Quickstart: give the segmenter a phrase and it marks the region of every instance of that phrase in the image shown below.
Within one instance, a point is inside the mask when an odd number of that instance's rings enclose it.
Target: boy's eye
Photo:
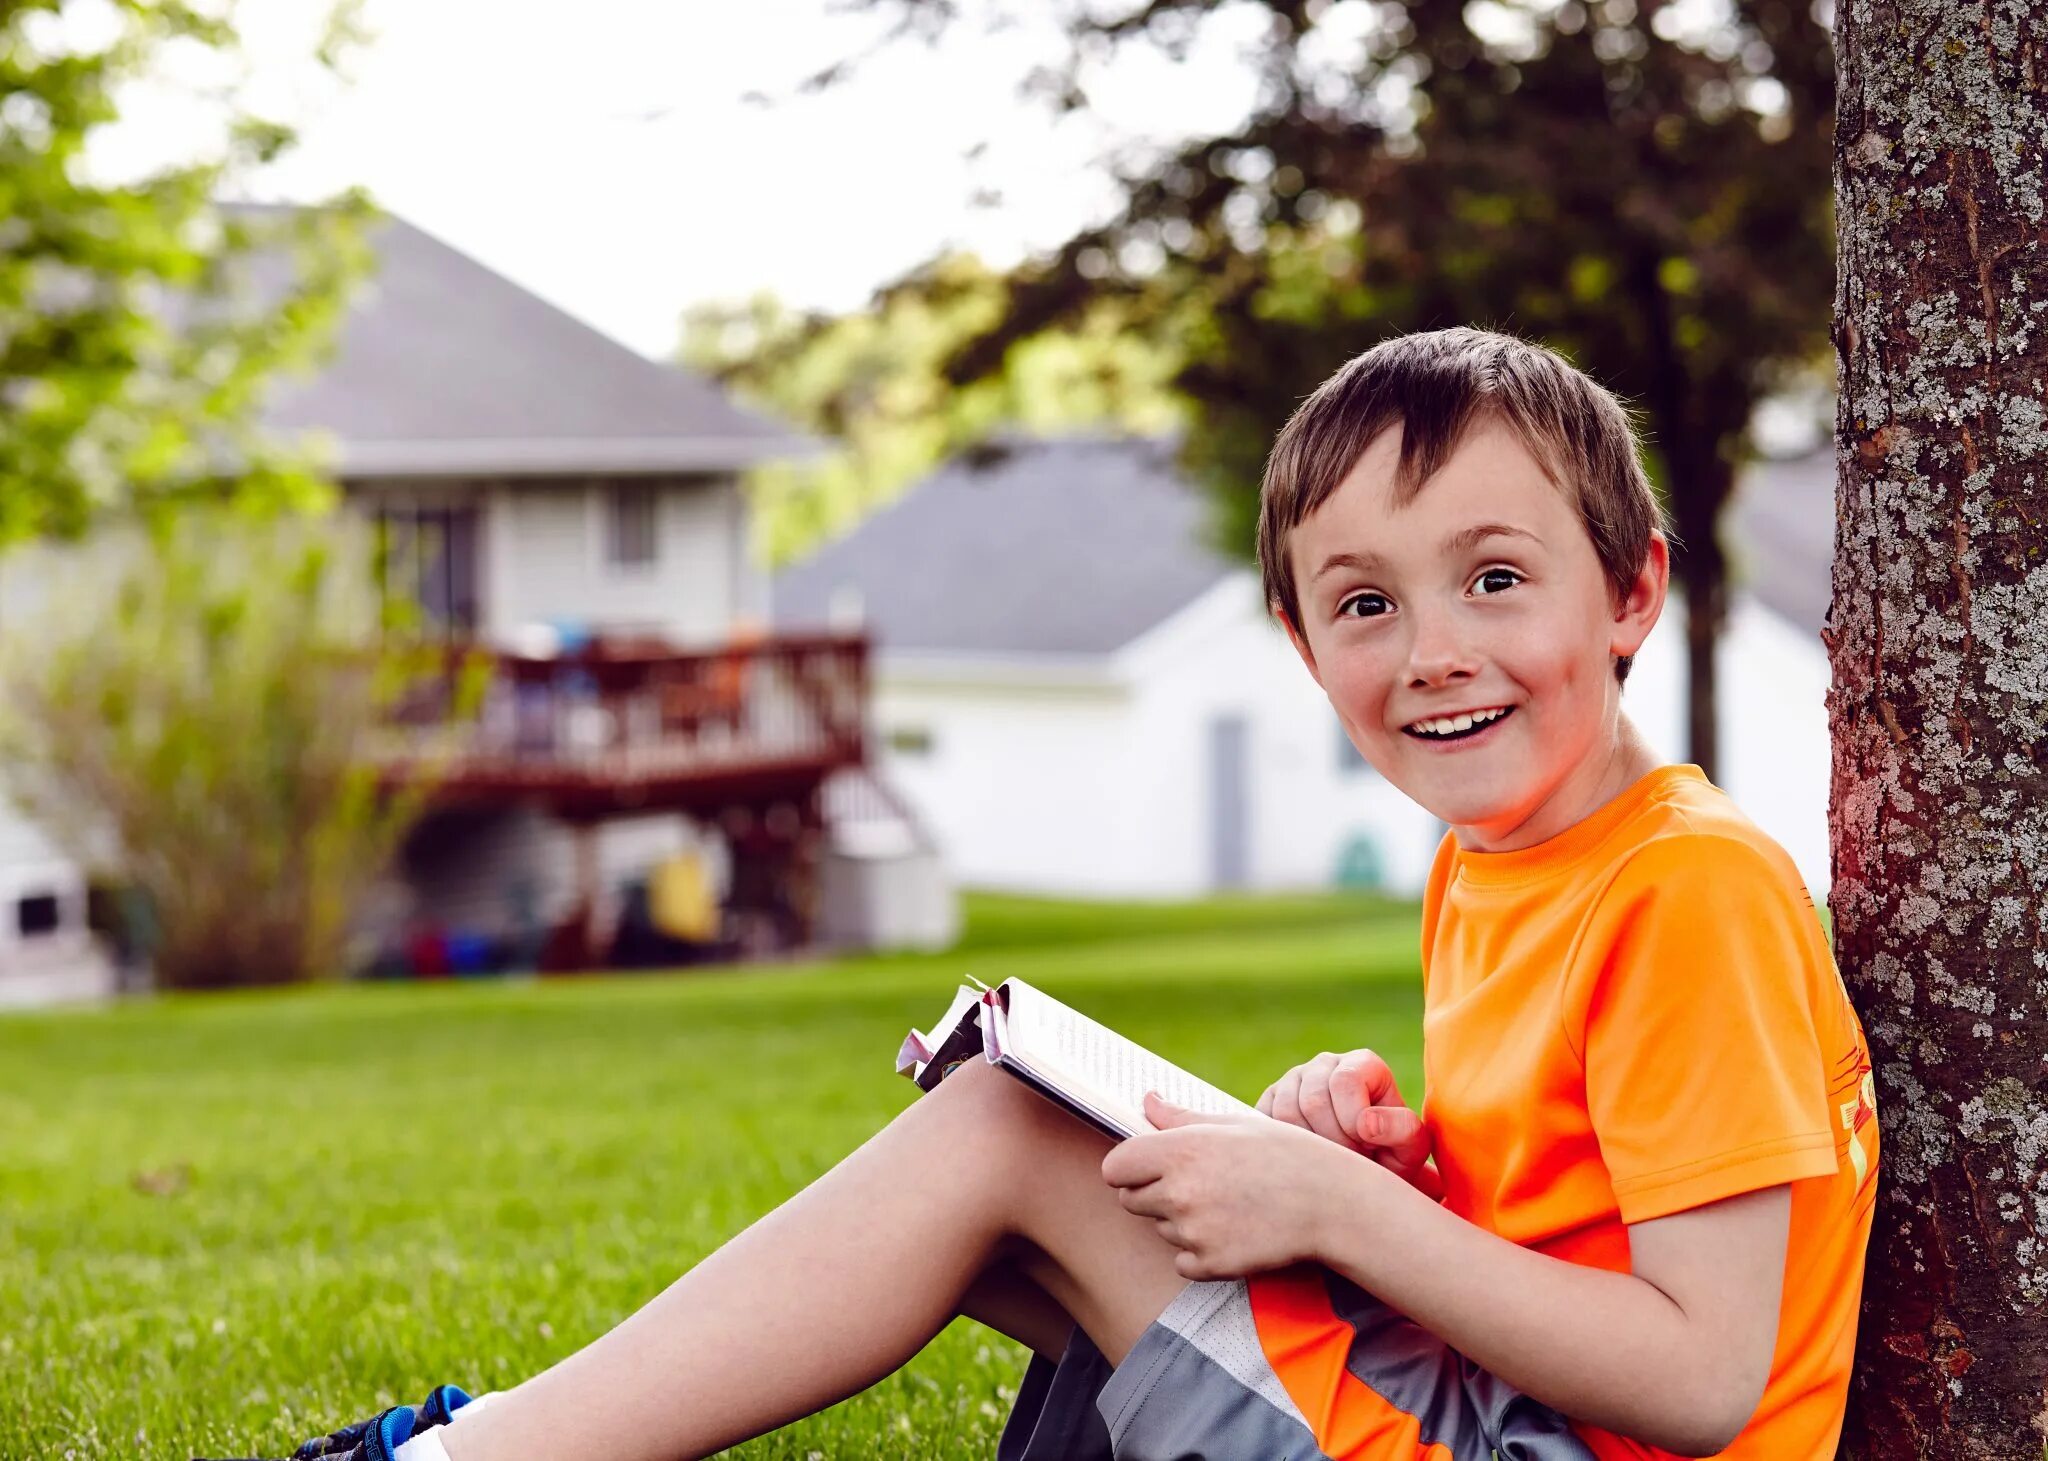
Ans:
[[[1481,574],[1475,585],[1482,594],[1496,594],[1523,581],[1520,575],[1512,570],[1496,567],[1487,570]]]
[[[1382,595],[1375,593],[1363,593],[1349,599],[1339,606],[1339,617],[1376,617],[1386,612],[1390,606]],[[1355,608],[1359,611],[1355,613],[1349,612]]]

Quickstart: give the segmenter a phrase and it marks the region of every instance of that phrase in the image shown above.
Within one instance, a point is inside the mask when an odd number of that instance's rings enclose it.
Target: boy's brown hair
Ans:
[[[1490,415],[1504,421],[1579,511],[1618,603],[1641,572],[1653,529],[1666,528],[1663,510],[1641,465],[1629,413],[1611,393],[1547,348],[1492,331],[1460,327],[1394,337],[1351,359],[1304,401],[1279,434],[1268,457],[1261,490],[1257,545],[1267,601],[1277,606],[1297,633],[1305,633],[1287,543],[1289,532],[1332,495],[1374,439],[1395,424],[1404,428],[1395,484],[1396,503],[1406,505],[1447,461],[1473,423]],[[1618,657],[1616,680],[1625,680],[1632,660]]]

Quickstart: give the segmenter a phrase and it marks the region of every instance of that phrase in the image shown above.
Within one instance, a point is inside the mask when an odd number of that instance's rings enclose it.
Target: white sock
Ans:
[[[450,1461],[441,1438],[445,1427],[436,1427],[423,1432],[401,1445],[395,1454],[394,1461]],[[450,1419],[449,1427],[460,1424],[495,1398],[498,1392],[492,1392],[474,1398]]]
[[[441,1440],[442,1428],[437,1427],[421,1433],[400,1446],[395,1454],[395,1461],[450,1461]]]

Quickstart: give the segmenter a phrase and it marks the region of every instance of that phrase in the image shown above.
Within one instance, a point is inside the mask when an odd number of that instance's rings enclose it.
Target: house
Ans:
[[[1175,468],[1171,444],[1152,440],[1081,437],[1004,443],[987,466],[961,459],[773,581],[773,614],[780,631],[859,623],[874,637],[874,711],[883,771],[924,821],[963,884],[1086,896],[1180,897],[1231,889],[1313,888],[1343,882],[1418,893],[1444,827],[1376,775],[1350,745],[1327,702],[1263,607],[1254,569],[1207,544],[1206,504]],[[1825,659],[1816,635],[1828,579],[1833,458],[1825,454],[1752,472],[1729,537],[1756,546],[1721,649],[1722,784],[1793,856],[1817,894],[1827,887]],[[1683,602],[1674,602],[1633,668],[1623,703],[1662,752],[1682,759],[1685,737]]]
[[[665,860],[695,859],[727,914],[718,937],[728,953],[781,950],[808,943],[815,930],[833,804],[855,805],[870,821],[904,821],[883,789],[829,790],[866,777],[866,643],[859,635],[767,635],[764,579],[748,557],[749,518],[738,475],[755,463],[810,450],[810,442],[734,404],[710,383],[621,346],[402,219],[372,229],[378,268],[346,314],[334,359],[313,378],[276,383],[265,417],[281,434],[324,436],[347,511],[376,521],[389,535],[404,590],[451,645],[481,647],[493,657],[493,682],[426,819],[405,847],[373,936],[446,966],[452,939],[494,941],[563,963],[602,962],[629,883]],[[0,836],[0,896],[13,896],[22,940],[48,936],[47,900],[83,915],[83,875],[25,828],[16,858]],[[394,783],[413,773],[416,723],[394,725],[381,753]],[[0,1000],[14,961],[0,932]]]

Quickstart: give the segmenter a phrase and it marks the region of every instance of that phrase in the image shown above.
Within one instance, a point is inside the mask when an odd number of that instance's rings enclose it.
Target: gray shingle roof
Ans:
[[[1158,441],[1072,438],[1011,443],[993,467],[954,462],[910,489],[899,501],[773,580],[773,617],[780,628],[807,629],[826,625],[837,590],[858,589],[868,626],[883,649],[960,653],[1107,654],[1165,619],[1240,564],[1204,546],[1208,503],[1174,469],[1172,445]],[[1736,584],[1803,631],[1817,635],[1830,597],[1835,462],[1831,446],[1807,456],[1756,462],[1746,470],[1724,529]]]
[[[845,536],[777,575],[771,588],[775,623],[792,630],[825,626],[836,592],[849,586],[860,594],[867,626],[881,649],[956,653],[1106,655],[1163,621],[1243,564],[1205,545],[1208,501],[1174,469],[1172,444],[1155,440],[1076,437],[1008,442],[986,468],[961,459],[938,470]]]
[[[1831,592],[1836,460],[1831,444],[1805,456],[1756,462],[1744,471],[1721,538],[1731,554],[1733,582],[1809,635],[1819,634]]]
[[[459,474],[531,475],[732,470],[773,457],[804,454],[812,445],[799,434],[735,405],[718,387],[683,370],[655,363],[570,316],[400,218],[373,227],[379,271],[361,290],[342,328],[335,359],[316,377],[278,382],[264,419],[282,430],[321,428],[340,439],[339,473],[346,477]]]

